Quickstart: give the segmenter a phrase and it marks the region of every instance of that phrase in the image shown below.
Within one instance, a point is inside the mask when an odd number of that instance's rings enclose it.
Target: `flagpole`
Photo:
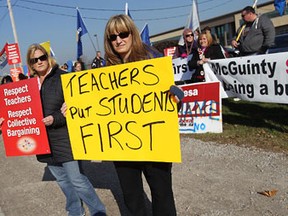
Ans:
[[[10,17],[11,21],[12,28],[14,37],[15,43],[17,43],[18,46],[20,59],[22,59],[21,56],[20,47],[18,42],[17,31],[16,33],[16,28],[14,20],[14,18],[13,14],[10,0],[7,0],[7,3]],[[19,64],[22,69],[22,62],[19,63]],[[14,67],[15,69],[15,64]]]

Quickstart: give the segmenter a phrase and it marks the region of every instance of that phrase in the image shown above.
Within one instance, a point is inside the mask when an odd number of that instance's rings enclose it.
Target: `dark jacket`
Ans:
[[[200,59],[198,52],[198,51],[195,50],[191,53],[193,53],[193,55],[190,61],[188,61],[189,70],[191,70],[196,69],[191,78],[192,82],[205,82],[205,75],[204,70],[202,65],[198,65],[197,63]],[[211,46],[207,47],[204,53],[205,58],[214,59],[221,59],[225,58],[220,45],[218,44],[212,44]]]
[[[93,60],[92,65],[91,63],[91,67],[92,69],[97,68],[104,67],[106,64],[105,60],[101,57],[97,58],[96,56]]]
[[[255,53],[264,54],[268,48],[274,45],[275,35],[275,30],[274,26],[272,22],[267,16],[263,15],[257,17],[255,21],[252,23],[247,23],[245,28],[241,35],[239,42],[240,43],[239,48],[241,56],[248,55]]]
[[[71,161],[73,160],[73,157],[69,137],[68,131],[66,123],[66,119],[61,113],[60,109],[64,101],[64,98],[61,84],[61,80],[60,75],[66,73],[66,72],[59,69],[57,64],[45,78],[44,82],[42,84],[40,92],[43,112],[44,117],[52,115],[54,119],[53,125],[46,127],[51,151],[51,154],[41,155],[37,155],[37,159],[41,162],[45,162],[49,164],[53,164]]]

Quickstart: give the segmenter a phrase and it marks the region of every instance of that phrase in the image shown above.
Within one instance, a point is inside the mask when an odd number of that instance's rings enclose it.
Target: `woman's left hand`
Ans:
[[[51,126],[53,124],[54,120],[53,116],[51,115],[48,116],[42,119],[42,121],[45,125],[46,126]]]

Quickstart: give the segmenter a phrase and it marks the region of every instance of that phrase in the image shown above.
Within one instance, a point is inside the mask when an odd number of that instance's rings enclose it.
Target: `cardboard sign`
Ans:
[[[152,161],[181,162],[180,143],[177,110],[177,105],[173,100],[169,92],[169,87],[174,84],[171,57],[160,58],[113,66],[100,68],[86,71],[66,74],[61,76],[65,100],[68,107],[67,116],[68,128],[74,159],[128,161]]]
[[[5,120],[2,126],[2,133],[6,154],[8,156],[19,156],[41,154],[46,154],[50,153],[50,150],[47,137],[45,125],[42,121],[43,117],[40,96],[37,79],[33,78],[11,83],[0,85],[0,116],[4,118]]]
[[[222,131],[222,112],[221,114],[222,106],[220,94],[220,82],[212,82],[208,83],[202,82],[204,83],[200,83],[185,85],[181,86],[184,92],[184,96],[182,108],[179,112],[179,119],[180,133],[208,133],[206,132],[221,133]]]

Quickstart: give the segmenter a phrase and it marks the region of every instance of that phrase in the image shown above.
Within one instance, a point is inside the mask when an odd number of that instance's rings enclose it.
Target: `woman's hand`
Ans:
[[[46,126],[51,126],[53,124],[54,120],[53,116],[51,115],[48,116],[42,119],[42,121],[45,125]]]
[[[0,126],[3,124],[4,120],[4,118],[2,116],[0,119]]]
[[[62,105],[61,109],[61,113],[62,113],[64,117],[66,117],[67,107],[66,103],[64,102]]]

